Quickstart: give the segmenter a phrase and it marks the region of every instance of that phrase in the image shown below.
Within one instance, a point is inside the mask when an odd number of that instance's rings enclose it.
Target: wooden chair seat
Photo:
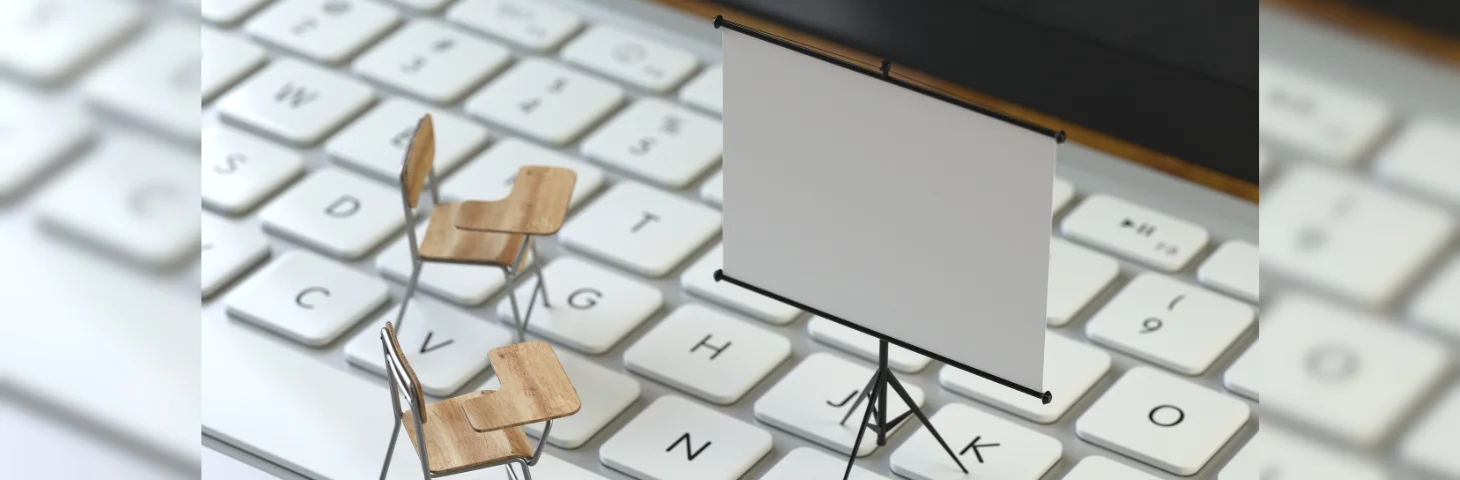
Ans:
[[[527,235],[467,230],[456,227],[458,210],[461,203],[438,203],[429,220],[428,226],[418,251],[422,258],[430,261],[492,265],[514,267],[513,263],[524,242],[530,241]],[[527,255],[523,255],[524,262]]]
[[[523,428],[517,427],[479,433],[470,426],[462,407],[464,401],[492,392],[484,391],[443,400],[426,405],[425,439],[427,443],[428,467],[433,476],[450,474],[472,469],[483,465],[494,464],[515,459],[531,459],[534,450]],[[416,440],[413,412],[407,411],[402,421],[406,435],[415,446]]]

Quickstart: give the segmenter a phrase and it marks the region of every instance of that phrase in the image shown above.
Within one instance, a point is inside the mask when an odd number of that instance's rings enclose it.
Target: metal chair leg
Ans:
[[[423,261],[415,261],[413,264],[413,270],[404,295],[395,324],[396,329],[401,327],[408,304],[413,296],[418,285],[420,275],[423,270]]]
[[[389,443],[380,476],[380,480],[385,480],[388,470],[390,464],[392,459],[394,446],[396,443],[401,426],[399,420],[397,420]]]
[[[536,270],[536,275],[538,278],[538,287],[542,290],[544,302],[543,303],[546,308],[551,308],[551,303],[548,297],[548,293],[545,281],[543,275],[544,266],[539,263],[539,264]],[[532,246],[532,254],[534,258],[541,262],[541,256],[537,254],[536,247],[536,242]],[[530,317],[530,310],[529,312],[529,319]]]
[[[514,286],[515,275],[507,269],[503,268],[506,287],[508,291],[507,295],[510,303],[515,323],[517,328],[517,341],[522,342],[525,337],[524,325],[522,319],[523,319],[516,297]]]

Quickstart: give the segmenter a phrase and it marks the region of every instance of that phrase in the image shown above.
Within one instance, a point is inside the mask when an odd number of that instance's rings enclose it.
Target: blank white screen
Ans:
[[[1053,138],[723,27],[724,60],[724,274],[871,330],[1037,391],[1042,391],[1052,181],[1056,144]]]

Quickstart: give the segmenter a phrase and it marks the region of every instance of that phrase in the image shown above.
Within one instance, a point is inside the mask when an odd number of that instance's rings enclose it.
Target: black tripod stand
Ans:
[[[882,338],[879,343],[879,357],[877,369],[841,422],[843,426],[864,399],[868,401],[861,423],[865,428],[859,428],[849,458],[843,480],[848,480],[864,434],[869,428],[877,434],[877,446],[885,446],[887,432],[903,421],[910,414],[915,414],[963,472],[969,472],[919,407],[896,378],[888,365],[888,341]],[[890,421],[887,417],[887,388],[889,384],[909,408],[908,412],[903,413]],[[876,423],[869,426],[868,421],[876,411]]]

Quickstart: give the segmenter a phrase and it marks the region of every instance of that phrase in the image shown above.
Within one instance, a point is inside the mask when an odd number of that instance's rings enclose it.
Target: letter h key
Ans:
[[[789,341],[780,335],[728,314],[699,305],[690,304],[681,307],[672,313],[625,352],[625,363],[630,370],[714,403],[729,404],[739,399],[788,357],[791,349]]]

